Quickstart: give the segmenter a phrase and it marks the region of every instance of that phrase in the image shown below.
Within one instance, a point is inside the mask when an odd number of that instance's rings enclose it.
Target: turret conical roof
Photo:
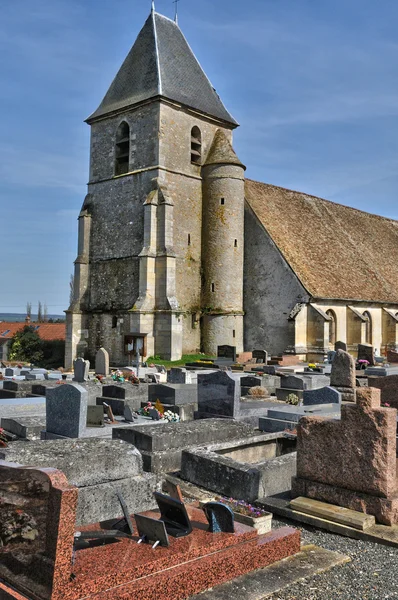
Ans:
[[[236,122],[226,109],[201,67],[177,24],[173,21],[157,13],[152,11],[99,107],[87,120],[89,122],[156,97],[163,97],[187,106],[205,114],[237,126]]]
[[[236,154],[229,140],[224,131],[218,129],[215,135],[207,157],[204,163],[204,166],[215,164],[232,164],[242,166],[245,170],[246,168]]]

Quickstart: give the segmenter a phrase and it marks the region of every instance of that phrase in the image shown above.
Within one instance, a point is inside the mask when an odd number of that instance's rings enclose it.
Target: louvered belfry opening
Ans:
[[[125,174],[129,172],[130,139],[130,130],[129,126],[126,122],[122,122],[119,127],[117,133],[116,137],[115,160],[115,175],[120,175]]]
[[[201,132],[199,128],[196,126],[192,128],[191,135],[191,162],[197,164],[201,164],[202,152],[202,147]]]

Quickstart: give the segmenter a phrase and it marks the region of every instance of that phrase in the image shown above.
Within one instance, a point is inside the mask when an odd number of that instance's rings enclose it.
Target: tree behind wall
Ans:
[[[40,300],[38,303],[38,315],[37,320],[40,324],[42,322],[43,318],[42,304]]]
[[[25,326],[23,329],[16,332],[11,341],[9,355],[9,360],[16,361],[27,362],[37,364],[42,360],[43,356],[42,341],[33,326]]]

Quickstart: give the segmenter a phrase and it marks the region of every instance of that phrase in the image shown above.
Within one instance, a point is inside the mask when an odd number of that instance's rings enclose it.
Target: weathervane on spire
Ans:
[[[178,23],[178,3],[181,1],[179,0],[173,0],[173,2],[175,5],[175,21],[177,25]]]
[[[154,0],[152,0],[152,9],[151,7],[152,12],[155,12],[155,4]]]

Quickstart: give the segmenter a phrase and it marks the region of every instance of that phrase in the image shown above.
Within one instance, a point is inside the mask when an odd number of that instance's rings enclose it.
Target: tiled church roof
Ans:
[[[246,200],[300,281],[313,298],[372,301],[386,303],[398,303],[398,221],[371,214],[302,193],[246,179]]]
[[[175,22],[155,12],[151,12],[135,43],[116,76],[98,109],[89,117],[88,122],[155,97],[163,97],[177,102],[236,126],[236,122],[226,109],[201,67],[178,26]]]

